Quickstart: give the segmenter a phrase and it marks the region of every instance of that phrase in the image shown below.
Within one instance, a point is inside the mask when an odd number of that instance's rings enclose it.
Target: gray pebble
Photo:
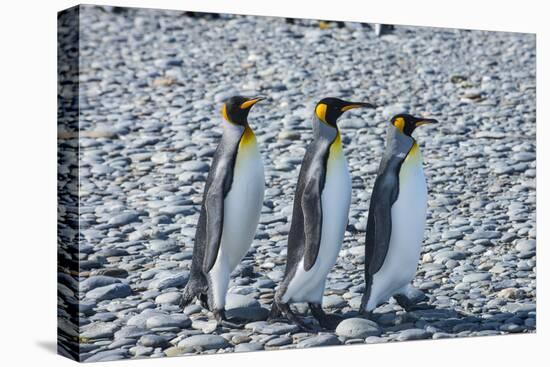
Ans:
[[[335,332],[339,336],[350,338],[365,338],[369,336],[380,336],[382,332],[378,325],[374,321],[358,318],[350,318],[342,321],[337,327]]]

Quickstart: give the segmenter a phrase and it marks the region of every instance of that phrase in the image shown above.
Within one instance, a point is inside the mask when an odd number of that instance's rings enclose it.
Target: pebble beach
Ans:
[[[448,29],[397,25],[392,32],[377,38],[372,28],[356,23],[335,24],[306,20],[289,23],[283,18],[229,15],[192,17],[180,11],[170,11],[80,6],[79,143],[79,274],[59,273],[61,318],[66,314],[64,298],[78,304],[80,359],[87,362],[138,358],[285,349],[536,332],[536,51],[534,34]],[[334,331],[303,332],[293,324],[266,321],[276,288],[283,277],[294,193],[302,158],[311,137],[311,117],[316,101],[328,96],[373,102],[377,109],[354,110],[338,120],[353,187],[349,221],[338,260],[327,279],[323,308],[347,317]],[[259,225],[251,249],[232,275],[226,306],[228,317],[245,321],[244,329],[218,327],[211,313],[194,303],[181,310],[179,304],[182,290],[188,280],[196,226],[209,165],[222,132],[220,110],[223,99],[236,94],[269,97],[252,108],[249,118],[265,164],[266,192]],[[407,313],[393,299],[376,309],[371,321],[357,316],[364,285],[364,242],[370,195],[384,148],[386,128],[392,115],[403,112],[437,118],[439,125],[416,130],[414,134],[422,152],[428,189],[428,215],[422,253],[414,282],[416,309]],[[312,315],[304,314],[309,324],[316,325]],[[297,312],[305,312],[305,305],[295,304]],[[68,176],[61,170],[58,177],[62,182]]]

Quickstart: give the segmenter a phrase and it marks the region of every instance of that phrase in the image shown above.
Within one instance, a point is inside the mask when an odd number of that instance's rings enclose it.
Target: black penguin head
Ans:
[[[331,126],[336,128],[336,122],[339,117],[346,111],[356,108],[362,107],[371,108],[375,108],[376,106],[370,103],[364,102],[350,102],[346,101],[336,98],[328,97],[330,98],[324,98],[318,102],[315,108],[315,114],[318,119],[323,122]]]
[[[229,122],[237,125],[246,126],[248,123],[247,118],[250,110],[252,106],[261,100],[266,98],[262,97],[249,98],[241,96],[232,96],[224,101],[222,108],[221,113],[224,119]]]
[[[407,136],[411,136],[411,135],[417,127],[426,124],[430,124],[437,123],[437,120],[413,116],[409,114],[398,114],[391,119],[391,123],[400,131]]]

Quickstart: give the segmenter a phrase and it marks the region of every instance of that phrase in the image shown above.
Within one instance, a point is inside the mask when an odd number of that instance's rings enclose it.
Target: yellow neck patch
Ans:
[[[245,148],[256,143],[256,138],[254,133],[251,128],[248,125],[245,127],[245,131],[244,131],[239,144],[239,149]]]
[[[326,120],[326,117],[327,105],[322,103],[320,104],[318,104],[315,110],[315,113],[317,117],[318,118],[325,123],[328,124]]]
[[[335,156],[343,153],[342,147],[341,136],[339,131],[337,131],[337,133],[336,137],[332,143],[330,147],[330,153],[329,157],[335,157]]]
[[[402,117],[398,117],[400,118],[395,119],[394,123],[393,123],[395,127],[401,131],[403,133],[405,125],[405,121]]]
[[[422,164],[422,156],[418,145],[416,141],[414,141],[413,145],[409,151],[406,158],[404,162],[408,164],[412,163],[413,164]]]

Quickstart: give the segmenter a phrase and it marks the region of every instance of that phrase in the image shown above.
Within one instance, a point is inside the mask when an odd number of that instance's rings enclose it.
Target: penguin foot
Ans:
[[[343,321],[345,318],[339,315],[326,313],[322,308],[320,304],[309,303],[309,306],[313,315],[317,320],[322,328],[329,330],[335,330],[339,323]]]
[[[364,308],[361,308],[359,312],[359,316],[369,320],[373,320],[374,316],[374,315],[373,311],[368,311]]]
[[[208,298],[207,294],[201,293],[198,298],[202,307],[203,308],[208,310],[209,309],[208,302]]]
[[[223,310],[214,310],[213,312],[218,325],[229,328],[233,328],[242,329],[244,326],[244,324],[236,323],[229,321],[226,319],[225,310],[221,309]]]
[[[279,321],[288,321],[294,324],[299,327],[302,331],[307,332],[314,332],[315,330],[306,324],[303,319],[297,316],[290,308],[289,304],[285,303],[274,303],[272,307],[276,307],[281,316],[287,319],[286,320],[274,317],[267,322],[273,323]]]
[[[317,319],[319,323],[322,328],[327,330],[334,331],[340,322],[342,322],[345,318],[339,315],[333,314],[325,314],[324,316]]]
[[[408,312],[413,310],[415,305],[416,304],[409,299],[409,298],[404,295],[402,295],[398,294],[393,296],[399,306],[401,306],[404,310]]]
[[[195,295],[191,289],[187,286],[183,290],[179,306],[183,310],[185,307],[191,303],[195,296]]]

